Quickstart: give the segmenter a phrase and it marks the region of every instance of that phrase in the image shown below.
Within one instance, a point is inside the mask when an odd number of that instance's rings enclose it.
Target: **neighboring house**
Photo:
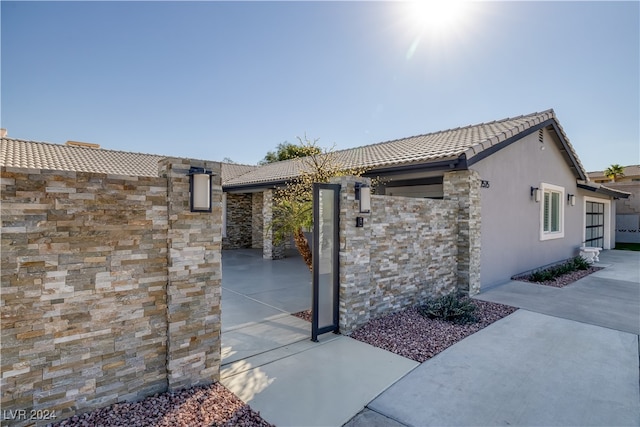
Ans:
[[[513,275],[575,256],[580,245],[597,246],[607,249],[615,247],[615,199],[630,197],[627,192],[612,189],[590,181],[575,151],[552,110],[548,111],[395,140],[335,152],[335,159],[346,168],[366,168],[368,177],[379,177],[384,184],[377,189],[378,194],[413,197],[442,198],[444,172],[460,170],[475,170],[480,175],[481,197],[481,283],[484,288],[504,282]],[[273,189],[284,184],[299,174],[303,162],[295,159],[266,165],[224,182],[223,189],[227,195],[227,215],[235,217],[234,227],[245,229],[242,239],[237,239],[238,247],[265,247],[265,258],[274,254],[271,242],[263,241],[264,212],[268,212]]]
[[[640,165],[631,165],[625,166],[623,170],[624,176],[617,178],[615,182],[611,179],[605,176],[604,171],[589,172],[588,175],[591,181],[604,184],[610,188],[630,193],[629,199],[620,199],[616,201],[616,242],[627,243],[640,243]]]

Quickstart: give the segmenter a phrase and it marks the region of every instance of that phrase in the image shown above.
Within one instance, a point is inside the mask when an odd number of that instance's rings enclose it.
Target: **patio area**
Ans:
[[[278,260],[263,260],[261,249],[240,249],[223,251],[222,256],[223,275],[222,286],[222,364],[226,365],[235,361],[249,358],[297,342],[310,339],[310,323],[295,317],[290,314],[311,308],[311,274],[296,250],[287,251],[286,258]]]

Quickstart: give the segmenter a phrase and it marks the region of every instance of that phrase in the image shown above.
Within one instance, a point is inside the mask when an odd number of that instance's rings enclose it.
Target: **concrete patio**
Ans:
[[[300,256],[294,251],[289,251],[286,258],[279,260],[263,260],[261,249],[240,249],[236,250],[223,251],[222,308],[222,362],[224,370],[224,365],[310,338],[310,323],[290,315],[290,314],[311,308],[311,275]]]
[[[640,390],[638,340],[640,320],[640,252],[604,251],[600,258],[604,269],[561,289],[516,282],[510,282],[481,293],[476,298],[518,306],[520,310],[456,344],[433,358],[421,364],[343,336],[324,334],[318,344],[309,341],[309,324],[286,313],[304,309],[305,287],[291,284],[287,274],[298,271],[298,280],[309,280],[309,274],[301,260],[287,259],[272,271],[277,279],[266,277],[269,269],[255,253],[249,251],[233,257],[224,254],[226,280],[239,278],[223,290],[223,345],[228,353],[224,358],[220,381],[259,412],[266,420],[279,426],[416,426],[439,425],[594,425],[640,425]],[[276,301],[275,295],[290,293],[286,303]],[[239,310],[248,309],[247,318],[228,310]],[[255,274],[246,274],[252,264]]]

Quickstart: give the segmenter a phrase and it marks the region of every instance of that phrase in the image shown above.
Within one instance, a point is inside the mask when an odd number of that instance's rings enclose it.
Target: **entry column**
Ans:
[[[201,384],[208,384],[219,380],[221,353],[220,337],[221,327],[220,308],[221,286],[222,197],[220,163],[181,159],[165,159],[159,163],[161,176],[166,176],[168,183],[168,235],[167,248],[168,252],[167,303],[167,367],[168,389],[172,391]],[[191,212],[189,171],[193,167],[211,171],[211,212]]]

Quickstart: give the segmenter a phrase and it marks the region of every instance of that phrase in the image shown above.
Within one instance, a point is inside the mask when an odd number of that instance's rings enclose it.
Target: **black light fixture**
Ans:
[[[369,185],[362,183],[357,182],[355,185],[355,197],[359,202],[359,213],[371,213],[371,194]]]
[[[190,204],[191,212],[212,212],[211,195],[212,181],[211,179],[213,172],[204,168],[191,167],[188,174],[190,178]]]
[[[574,194],[568,194],[567,200],[569,205],[571,206],[575,206],[576,200],[576,198]]]
[[[540,202],[541,194],[539,193],[541,193],[539,188],[531,186],[531,193],[530,191],[531,198],[533,198],[536,203]]]

